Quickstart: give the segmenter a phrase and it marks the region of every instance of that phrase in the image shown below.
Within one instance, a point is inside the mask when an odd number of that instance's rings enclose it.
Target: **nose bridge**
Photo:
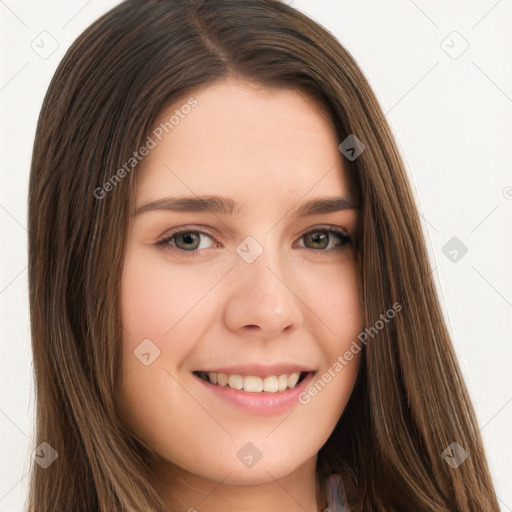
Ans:
[[[249,288],[248,292],[264,300],[273,299],[276,304],[287,298],[282,297],[286,290],[283,290],[284,285],[278,277],[279,275],[283,280],[281,269],[283,268],[282,255],[277,247],[273,243],[272,237],[267,235],[261,244],[251,237],[245,241],[245,243],[240,249],[239,254],[248,249],[250,254],[250,258],[246,259],[241,255],[242,262],[239,262],[239,274],[241,282],[245,284]]]
[[[293,283],[288,283],[292,274],[286,267],[285,256],[271,236],[266,235],[262,244],[253,237],[247,237],[237,248],[238,259],[232,276],[234,280],[233,290],[226,308],[226,320],[230,328],[236,330],[245,327],[259,327],[260,335],[267,337],[276,336],[283,330],[292,326],[297,326],[302,320],[302,314],[300,302],[293,292]]]
[[[277,298],[281,298],[281,295],[287,295],[283,281],[286,277],[281,270],[283,267],[278,251],[270,249],[268,243],[258,259],[252,263],[250,268],[247,269],[248,273],[254,275],[249,280],[254,288],[255,294]]]

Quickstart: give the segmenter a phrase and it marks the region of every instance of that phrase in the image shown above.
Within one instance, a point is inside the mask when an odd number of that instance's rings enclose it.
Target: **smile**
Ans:
[[[265,416],[273,416],[286,413],[300,404],[298,398],[309,386],[314,378],[316,371],[287,366],[261,367],[254,365],[250,367],[226,368],[221,371],[193,371],[198,383],[204,388],[215,402],[252,415]]]
[[[256,376],[252,375],[244,376],[236,374],[229,374],[218,372],[194,372],[197,376],[214,385],[223,387],[226,386],[232,389],[244,391],[250,393],[275,393],[293,389],[307,376],[308,372],[297,372],[299,371],[288,374],[284,373],[280,375],[272,375],[264,377]]]

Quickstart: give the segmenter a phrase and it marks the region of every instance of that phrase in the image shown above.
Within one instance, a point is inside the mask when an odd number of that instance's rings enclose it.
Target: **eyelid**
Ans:
[[[312,231],[318,231],[322,230],[335,231],[341,232],[347,235],[350,235],[349,230],[343,227],[338,225],[326,224],[317,224],[319,225],[315,225],[303,232],[302,236]]]
[[[158,239],[156,243],[167,240],[173,236],[180,233],[186,232],[190,232],[202,234],[214,238],[220,236],[218,231],[214,229],[210,228],[206,226],[194,224],[195,225],[183,225],[172,228],[164,232]]]
[[[159,237],[159,240],[163,240],[182,232],[198,232],[212,237],[219,236],[219,235],[212,232],[219,233],[217,230],[198,224],[192,225],[185,225],[172,228]],[[351,236],[349,230],[339,225],[325,224],[318,224],[304,230],[301,230],[299,237],[316,230],[322,230],[339,231],[348,236]]]

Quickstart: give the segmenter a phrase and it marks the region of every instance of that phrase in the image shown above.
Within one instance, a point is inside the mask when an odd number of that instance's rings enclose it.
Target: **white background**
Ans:
[[[434,270],[459,360],[473,399],[502,510],[512,510],[512,472],[510,430],[512,416],[511,341],[512,286],[511,253],[512,215],[511,128],[512,116],[512,1],[363,0],[286,0],[331,30],[359,62],[375,91],[397,138],[421,209]],[[74,39],[97,18],[119,2],[110,0],[66,1],[36,1],[0,0],[1,38],[0,106],[2,118],[1,128],[0,219],[2,238],[0,281],[0,328],[1,338],[0,377],[0,512],[22,512],[27,487],[34,402],[27,293],[27,262],[26,209],[30,159],[36,123],[43,97],[58,63]],[[468,253],[453,263],[441,250],[453,236],[467,245]],[[43,60],[30,45],[48,50],[58,43],[57,51]]]

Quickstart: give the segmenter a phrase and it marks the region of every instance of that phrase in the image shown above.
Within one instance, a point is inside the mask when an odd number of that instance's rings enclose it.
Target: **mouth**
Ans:
[[[299,398],[311,384],[317,371],[308,370],[292,365],[276,365],[272,367],[255,365],[249,366],[217,369],[219,371],[194,371],[193,374],[199,383],[212,399],[212,408],[222,403],[221,408],[226,406],[232,410],[262,417],[274,417],[288,412],[301,404]]]
[[[218,372],[193,371],[194,375],[211,384],[218,387],[228,387],[235,390],[250,393],[277,393],[292,390],[301,384],[304,379],[315,372],[309,371],[298,371],[290,373],[284,373],[277,375],[269,375],[264,377],[255,375],[250,375],[230,374]]]

